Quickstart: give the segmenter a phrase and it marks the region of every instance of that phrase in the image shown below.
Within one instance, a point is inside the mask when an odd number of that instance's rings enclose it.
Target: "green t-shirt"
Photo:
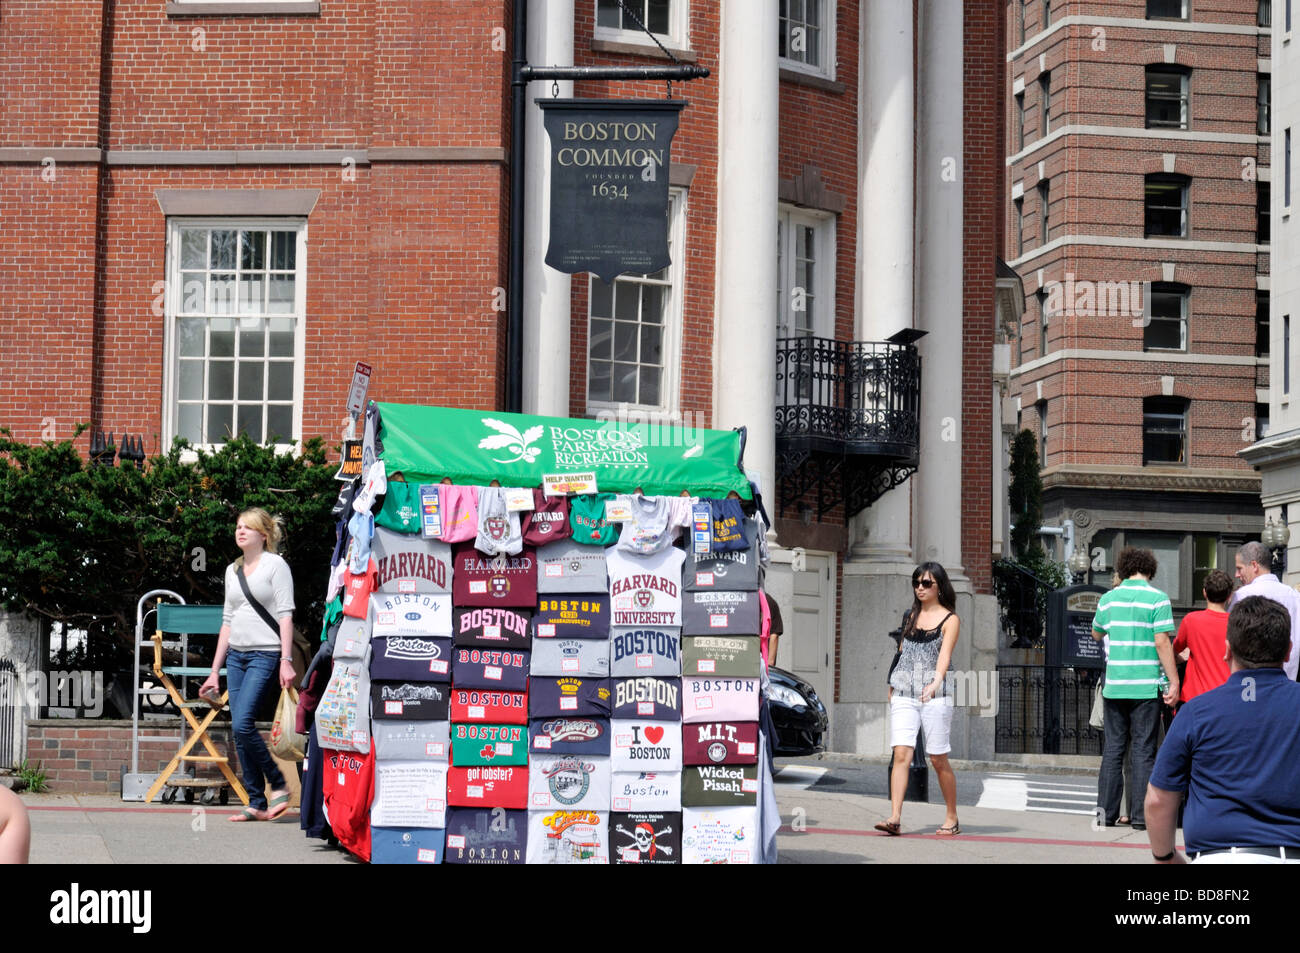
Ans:
[[[570,499],[570,521],[573,531],[573,540],[584,545],[603,546],[611,545],[618,539],[620,524],[607,522],[605,518],[605,506],[607,502],[615,499],[616,495],[612,493],[578,494]]]
[[[1170,600],[1165,593],[1141,579],[1128,579],[1101,597],[1092,627],[1108,635],[1108,657],[1103,697],[1109,699],[1150,699],[1159,696],[1158,686],[1162,669],[1155,645],[1155,635],[1162,632],[1173,632],[1174,626]]]
[[[420,506],[418,490],[418,484],[389,480],[381,509],[375,517],[375,524],[397,532],[412,534],[420,532]]]

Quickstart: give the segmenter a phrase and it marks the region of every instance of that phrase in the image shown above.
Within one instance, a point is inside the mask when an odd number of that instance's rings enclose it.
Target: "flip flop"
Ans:
[[[901,822],[882,821],[874,825],[874,829],[885,833],[890,836],[899,836],[901,832]]]
[[[1116,824],[1120,826],[1129,826],[1131,822],[1131,818],[1126,815],[1125,816],[1121,816],[1117,819]]]
[[[943,837],[951,837],[960,834],[960,828],[959,824],[954,824],[952,827],[942,826],[936,830],[935,835]]]
[[[286,813],[289,809],[290,793],[286,791],[282,793],[273,795],[269,802],[266,820],[273,820]]]
[[[234,814],[229,817],[229,821],[234,822],[246,822],[261,821],[266,819],[263,813],[257,809],[250,807],[245,807],[238,813]]]

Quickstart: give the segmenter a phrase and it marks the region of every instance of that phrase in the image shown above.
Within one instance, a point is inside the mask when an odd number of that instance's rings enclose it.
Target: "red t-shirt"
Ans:
[[[1185,671],[1181,691],[1181,701],[1186,702],[1204,692],[1220,686],[1228,679],[1230,672],[1228,664],[1224,659],[1228,613],[1208,610],[1200,610],[1188,614],[1182,621],[1173,644],[1175,655],[1187,648],[1191,650]]]

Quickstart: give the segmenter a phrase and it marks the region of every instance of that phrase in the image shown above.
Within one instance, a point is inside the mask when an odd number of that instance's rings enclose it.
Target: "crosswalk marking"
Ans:
[[[796,789],[807,789],[812,787],[828,772],[827,768],[802,765],[783,765],[774,775],[774,782],[784,787]]]
[[[1064,813],[1090,816],[1094,813],[1096,801],[1095,785],[1044,779],[1031,781],[1026,774],[1000,773],[987,777],[983,782],[983,790],[976,806],[1025,812]]]

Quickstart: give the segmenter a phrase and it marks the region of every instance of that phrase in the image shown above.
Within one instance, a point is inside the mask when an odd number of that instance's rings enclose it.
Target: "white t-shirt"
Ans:
[[[624,522],[617,544],[618,548],[642,555],[647,555],[662,551],[673,545],[679,534],[681,528],[691,524],[692,507],[690,498],[665,496],[647,497],[635,494],[618,496],[618,502],[628,506],[632,513],[632,519]]]
[[[278,631],[274,631],[245,598],[233,563],[227,567],[225,578],[225,598],[223,610],[223,624],[231,626],[230,648],[242,651],[278,651],[282,648]],[[245,572],[246,581],[253,596],[277,621],[292,614],[295,608],[293,580],[287,562],[277,554],[264,551],[252,573]]]

